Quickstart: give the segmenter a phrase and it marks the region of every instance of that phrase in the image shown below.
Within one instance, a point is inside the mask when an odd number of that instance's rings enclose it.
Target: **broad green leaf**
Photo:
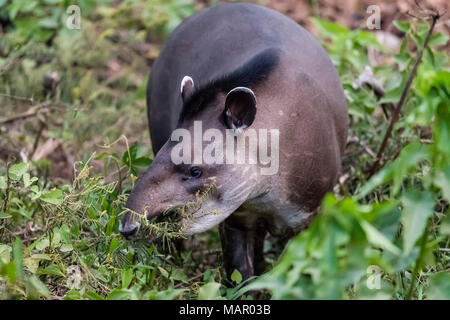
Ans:
[[[73,246],[70,244],[62,244],[60,248],[60,251],[63,252],[69,252],[73,250]]]
[[[398,158],[393,162],[387,165],[376,174],[362,187],[357,195],[357,199],[362,199],[380,185],[393,181],[393,185],[391,194],[395,195],[399,192],[401,184],[406,177],[407,173],[416,168],[418,163],[430,157],[430,150],[429,146],[417,142],[413,142],[403,148]]]
[[[51,260],[51,256],[48,254],[32,254],[31,257],[32,259],[41,260],[45,260],[49,261]]]
[[[374,244],[373,245],[389,251],[398,256],[401,252],[395,245],[390,242],[388,238],[387,238],[380,232],[370,224],[367,222],[363,220],[362,222],[361,220],[361,226],[364,230],[370,243]]]
[[[39,179],[37,177],[33,177],[31,178],[29,173],[25,173],[23,176],[24,187],[27,188],[31,185],[36,181]]]
[[[395,27],[399,30],[403,32],[408,32],[408,31],[410,28],[410,23],[406,21],[394,21],[393,23]]]
[[[50,244],[50,243],[49,239],[45,238],[41,240],[37,243],[36,248],[37,250],[42,251],[46,249]]]
[[[0,244],[0,265],[2,264],[6,264],[10,262],[11,255],[12,249],[10,246],[4,244]]]
[[[44,275],[51,275],[64,277],[65,276],[65,272],[56,264],[52,264],[43,269],[39,269],[38,272],[39,274]]]
[[[117,288],[110,292],[107,298],[109,300],[127,300],[131,299],[131,293],[129,289]]]
[[[129,268],[131,269],[122,270],[121,273],[122,288],[128,288],[128,287],[131,283],[133,276],[133,269]]]
[[[199,290],[198,299],[201,300],[212,300],[221,298],[220,291],[221,284],[215,282],[211,282],[202,286]]]
[[[413,248],[416,242],[423,234],[428,219],[432,214],[435,203],[433,198],[433,194],[429,191],[422,191],[412,190],[402,197],[402,202],[404,206],[401,219],[403,226],[403,247],[404,255],[408,255]]]
[[[50,191],[41,195],[40,198],[41,200],[51,204],[58,205],[62,203],[63,201],[63,194],[61,190],[57,189],[54,189]]]
[[[86,292],[86,297],[92,300],[105,300],[104,298],[97,293],[93,291],[90,291]]]
[[[25,163],[21,162],[23,163],[19,163],[12,165],[9,169],[9,174],[11,179],[15,180],[19,180],[27,170],[28,168],[28,163]]]
[[[48,289],[45,285],[45,284],[40,281],[37,277],[33,276],[32,276],[28,278],[27,285],[27,294],[29,298],[37,299],[41,296],[48,297],[50,296],[50,293]]]
[[[152,164],[152,160],[150,158],[146,157],[141,157],[137,159],[136,159],[133,164],[136,166],[148,166]]]
[[[26,257],[28,258],[24,258],[24,266],[33,274],[35,274],[36,273],[39,266],[39,260],[34,259],[30,257]]]
[[[167,289],[169,290],[157,291],[155,290],[144,294],[143,298],[147,299],[156,300],[172,300],[178,297],[182,292],[186,291],[186,289]]]
[[[14,264],[16,268],[16,275],[18,280],[22,280],[23,278],[23,256],[22,243],[19,237],[16,237],[13,247],[13,258]]]
[[[158,267],[158,269],[163,277],[167,278],[169,277],[169,273],[163,268],[162,267]]]
[[[440,188],[445,199],[449,202],[450,202],[450,167],[448,167],[444,170],[440,171],[437,172],[435,177],[434,184]]]
[[[171,275],[170,275],[172,280],[181,281],[185,283],[189,283],[188,278],[184,271],[181,269],[177,268],[173,268],[171,271]]]
[[[322,34],[326,37],[335,38],[339,36],[346,35],[350,33],[350,30],[339,24],[320,19],[316,18],[311,19],[321,34]]]
[[[119,240],[117,238],[113,238],[111,241],[109,251],[110,254],[112,254],[119,245]]]
[[[433,275],[430,279],[429,285],[425,292],[427,299],[438,300],[450,300],[450,273],[446,272],[440,272]]]
[[[449,40],[449,36],[443,34],[438,32],[439,33],[435,33],[430,37],[429,44],[431,46],[441,46],[445,45],[448,41]]]
[[[231,276],[231,280],[237,283],[238,284],[240,284],[242,281],[242,276],[240,272],[236,269],[232,272]]]
[[[0,176],[0,189],[3,190],[7,188],[7,178],[4,176]]]
[[[66,293],[64,300],[81,300],[82,298],[82,294],[81,296],[80,291],[73,289]]]

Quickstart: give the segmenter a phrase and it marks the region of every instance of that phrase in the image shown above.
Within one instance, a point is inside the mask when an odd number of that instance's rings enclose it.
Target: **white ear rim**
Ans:
[[[191,82],[192,86],[194,86],[194,82],[192,78],[191,77],[186,75],[186,77],[185,75],[181,82],[181,86],[180,90],[182,94],[183,92],[184,86],[185,86],[187,82]]]
[[[252,95],[255,100],[256,103],[256,97],[254,92],[250,89],[246,87],[235,87],[235,88],[228,92],[227,95],[227,96],[236,91],[243,91],[248,93]]]

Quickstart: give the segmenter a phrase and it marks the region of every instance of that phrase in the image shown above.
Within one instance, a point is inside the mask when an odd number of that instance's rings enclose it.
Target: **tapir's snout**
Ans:
[[[126,211],[123,216],[120,222],[119,227],[119,232],[128,240],[129,240],[136,235],[140,227],[140,216],[146,212],[148,207],[147,203],[150,202],[145,198],[146,194],[145,190],[148,184],[148,175],[144,174],[140,179],[128,198],[124,208]]]
[[[126,212],[119,225],[119,232],[128,240],[132,239],[132,237],[136,235],[136,234],[139,229],[140,225],[137,221],[133,221],[133,219],[131,219],[131,215],[130,212]]]

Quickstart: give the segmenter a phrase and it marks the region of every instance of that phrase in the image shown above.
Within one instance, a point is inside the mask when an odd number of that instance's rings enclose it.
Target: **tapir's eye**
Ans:
[[[197,166],[190,168],[190,175],[194,178],[199,178],[202,174],[202,169],[199,167],[195,167]]]

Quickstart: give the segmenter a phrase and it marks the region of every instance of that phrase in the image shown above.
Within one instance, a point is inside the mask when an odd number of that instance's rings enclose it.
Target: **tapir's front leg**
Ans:
[[[262,272],[264,267],[263,248],[264,237],[266,232],[264,227],[261,221],[254,220],[250,220],[246,217],[241,217],[237,211],[224,221],[219,227],[225,268],[228,279],[231,279],[232,272],[236,269],[241,273],[243,280],[247,279]]]

